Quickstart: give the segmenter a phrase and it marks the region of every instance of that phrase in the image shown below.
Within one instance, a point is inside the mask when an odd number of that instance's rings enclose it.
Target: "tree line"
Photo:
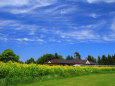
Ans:
[[[19,56],[14,53],[13,50],[9,49],[5,50],[0,54],[0,61],[7,62],[9,61],[16,62],[29,64],[32,63],[39,64],[43,64],[43,63],[53,59],[64,59],[62,55],[60,55],[57,53],[53,54],[55,55],[51,54],[44,54],[44,55],[40,57],[35,61],[34,58],[31,58],[24,62],[23,62],[19,60]],[[92,62],[97,63],[100,65],[115,65],[115,53],[114,55],[110,55],[106,56],[104,55],[100,56],[99,55],[97,59],[94,57],[90,55],[87,56],[86,59]],[[66,60],[81,59],[81,57],[79,53],[78,53],[76,57],[74,57],[70,55],[69,55],[65,58]]]

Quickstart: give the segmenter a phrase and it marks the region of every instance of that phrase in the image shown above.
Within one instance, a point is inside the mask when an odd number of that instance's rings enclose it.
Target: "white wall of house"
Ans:
[[[90,64],[90,63],[87,59],[86,64]]]
[[[47,63],[52,63],[50,61]]]

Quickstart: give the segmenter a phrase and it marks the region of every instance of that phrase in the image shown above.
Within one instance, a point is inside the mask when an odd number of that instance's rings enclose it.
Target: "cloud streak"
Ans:
[[[38,42],[36,41],[40,42],[44,42],[44,40],[42,39],[36,39],[24,38],[15,38],[17,39],[12,39],[14,40],[21,41],[19,42],[25,41],[27,41],[36,42],[34,41]]]
[[[20,0],[22,1],[18,0],[1,0],[0,3],[0,9],[1,7],[2,11],[5,11],[10,12],[14,14],[27,13],[32,11],[37,8],[42,7],[48,6],[53,4],[56,3],[57,0],[33,0],[35,1],[31,0]]]
[[[86,1],[89,3],[98,3],[102,2],[107,3],[115,3],[115,0],[83,0]]]

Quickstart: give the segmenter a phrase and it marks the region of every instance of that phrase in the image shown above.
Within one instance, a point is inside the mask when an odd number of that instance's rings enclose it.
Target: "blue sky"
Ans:
[[[95,58],[99,55],[105,54],[106,55],[111,54],[111,55],[115,53],[115,0],[0,0],[0,53],[1,53],[6,49],[10,49],[14,50],[14,52],[20,56],[20,60],[24,61],[30,58],[30,57],[34,57],[36,59],[43,55],[44,54],[49,53],[53,54],[56,52],[62,55],[63,55],[64,59],[67,55],[73,55],[73,53],[77,51],[81,54],[82,58],[85,58],[88,54],[93,55]]]

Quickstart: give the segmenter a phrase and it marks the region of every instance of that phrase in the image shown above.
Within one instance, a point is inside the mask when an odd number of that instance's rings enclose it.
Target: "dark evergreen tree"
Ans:
[[[96,64],[96,60],[93,56],[89,55],[88,54],[87,60],[92,61],[90,62],[95,62]]]
[[[113,61],[112,63],[112,57],[109,55],[108,54],[107,61],[107,65],[112,65]]]
[[[72,56],[68,55],[66,58],[66,60],[73,60],[74,58]]]
[[[98,56],[98,64],[101,65],[101,58],[102,57]]]
[[[69,54],[66,58],[66,60],[71,60],[71,56]]]
[[[75,59],[73,57],[73,56],[71,56],[71,60]]]
[[[102,65],[106,65],[107,63],[107,59],[105,55],[102,55]]]
[[[54,55],[57,60],[58,58],[58,53],[54,53],[56,54]]]
[[[58,53],[55,53],[54,55],[55,59],[63,59],[62,55],[58,55]]]
[[[112,65],[115,65],[115,53],[112,57]]]

